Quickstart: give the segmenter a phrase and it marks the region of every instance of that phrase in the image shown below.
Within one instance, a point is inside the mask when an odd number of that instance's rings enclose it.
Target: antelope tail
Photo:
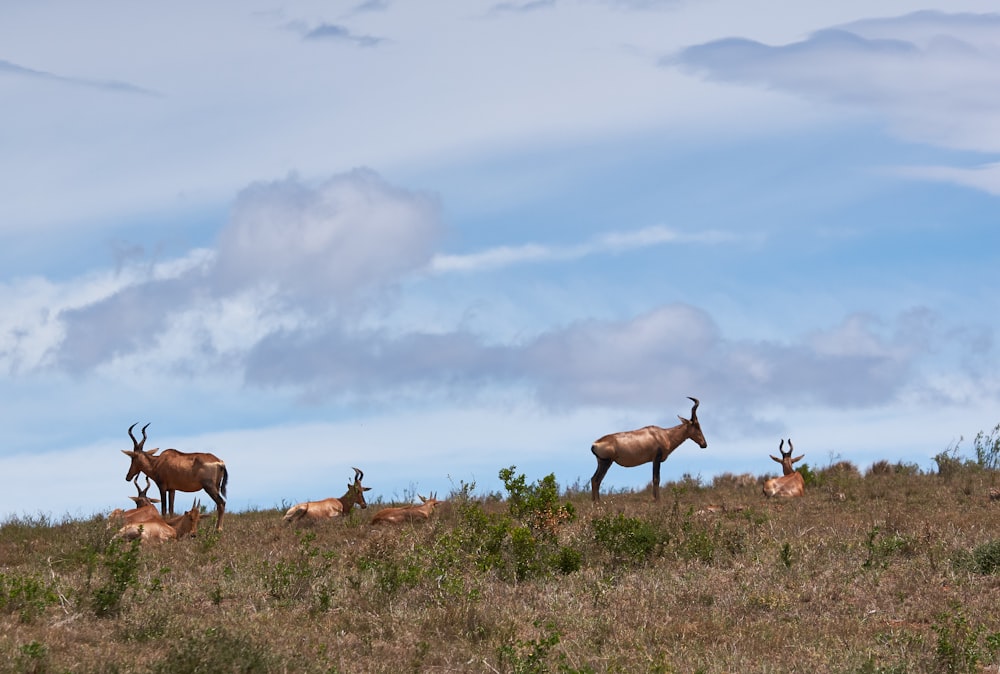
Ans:
[[[220,492],[223,497],[226,497],[226,490],[229,476],[227,467],[223,463],[222,472],[222,478],[220,488]]]

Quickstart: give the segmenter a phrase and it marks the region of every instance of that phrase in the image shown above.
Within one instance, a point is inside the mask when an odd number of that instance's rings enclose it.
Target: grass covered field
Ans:
[[[227,514],[224,532],[213,532],[214,517],[204,521],[197,538],[144,547],[115,541],[102,516],[85,521],[9,520],[0,527],[0,671],[23,672],[777,672],[999,672],[1000,658],[1000,500],[990,499],[990,489],[1000,487],[997,471],[942,454],[937,472],[881,462],[862,475],[848,463],[804,469],[806,497],[782,502],[763,499],[760,478],[724,475],[707,484],[690,477],[663,486],[658,504],[649,492],[607,494],[596,507],[585,490],[557,485],[553,476],[526,478],[513,467],[500,470],[505,493],[478,494],[474,485],[460,484],[429,522],[388,527],[368,525],[379,503],[348,518],[300,530],[283,526],[279,509]]]

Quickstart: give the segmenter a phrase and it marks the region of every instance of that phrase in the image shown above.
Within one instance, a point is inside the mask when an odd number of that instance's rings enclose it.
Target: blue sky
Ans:
[[[774,471],[768,455],[788,436],[813,467],[844,459],[863,467],[881,458],[933,468],[933,455],[1000,422],[997,200],[1000,193],[1000,18],[987,2],[800,3],[723,0],[556,0],[533,2],[241,2],[130,3],[10,2],[0,6],[0,371],[0,514],[88,515],[127,504],[128,425],[150,423],[148,446],[215,453],[228,463],[231,509],[266,507],[341,494],[358,465],[377,499],[394,500],[472,482],[497,491],[499,469],[514,464],[532,480],[554,472],[560,484],[586,483],[595,467],[589,444],[608,432],[675,423],[696,395],[708,449],[687,442],[664,464],[663,478]],[[651,470],[611,468],[605,486],[642,488]]]

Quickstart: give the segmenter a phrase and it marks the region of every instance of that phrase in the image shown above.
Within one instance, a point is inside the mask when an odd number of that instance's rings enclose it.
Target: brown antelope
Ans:
[[[783,451],[784,438],[779,445],[779,452],[781,459],[773,455],[769,455],[772,460],[782,465],[783,475],[789,475],[795,472],[793,464],[804,458],[804,454],[792,459],[793,445],[789,437],[789,450],[787,454]]]
[[[133,442],[134,449],[121,451],[132,459],[125,480],[132,480],[141,472],[146,474],[159,488],[161,500],[161,514],[165,519],[168,515],[174,515],[174,499],[176,491],[193,492],[204,490],[217,505],[216,531],[221,531],[225,507],[226,486],[228,481],[228,472],[224,462],[211,453],[187,453],[168,448],[156,456],[157,449],[143,451],[148,423],[142,429],[142,441],[137,441],[132,431],[136,424],[129,427],[128,433]]]
[[[161,500],[148,497],[147,493],[150,486],[150,479],[146,476],[146,486],[144,489],[139,487],[138,480],[138,475],[132,480],[137,490],[137,496],[131,496],[127,497],[135,502],[136,507],[128,510],[123,510],[119,508],[114,509],[108,516],[108,527],[117,526],[120,521],[122,524],[130,522],[130,516],[134,519],[139,511],[146,508],[145,512],[151,510],[153,514],[157,514],[157,508],[153,505]]]
[[[423,504],[385,508],[375,514],[371,521],[371,525],[384,524],[393,524],[421,520],[428,520],[436,507],[441,501],[437,500],[434,493],[428,498],[418,495]]]
[[[602,437],[592,445],[591,450],[597,459],[597,468],[591,480],[592,500],[598,502],[600,484],[613,463],[626,467],[632,467],[652,462],[652,484],[654,501],[659,499],[660,465],[679,446],[686,440],[690,439],[704,449],[708,446],[696,414],[699,403],[699,399],[688,396],[694,402],[690,420],[678,416],[682,424],[666,429],[655,426],[649,426],[635,430],[615,433]]]
[[[783,497],[787,498],[800,497],[804,495],[804,480],[801,474],[793,468],[792,464],[801,460],[804,455],[792,458],[793,448],[791,439],[788,440],[789,450],[786,454],[783,450],[784,439],[782,439],[779,447],[780,459],[770,454],[772,459],[782,465],[783,476],[766,480],[763,485],[763,494],[768,497]]]
[[[353,468],[355,475],[353,484],[349,482],[346,493],[341,497],[301,503],[290,508],[283,517],[284,523],[306,523],[313,524],[319,521],[348,515],[356,504],[363,509],[368,508],[363,493],[371,488],[362,486],[363,473],[359,468]]]
[[[168,540],[175,540],[196,535],[198,525],[201,515],[201,508],[199,500],[195,500],[191,510],[169,521],[164,519],[154,510],[150,518],[139,521],[128,522],[118,531],[117,536],[129,541],[140,537],[143,541],[160,542]]]

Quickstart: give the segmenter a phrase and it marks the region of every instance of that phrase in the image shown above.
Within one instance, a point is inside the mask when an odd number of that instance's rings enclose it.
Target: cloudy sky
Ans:
[[[768,457],[787,436],[813,467],[848,459],[862,468],[881,458],[934,466],[931,456],[1000,422],[998,255],[1000,251],[1000,16],[979,0],[809,3],[747,0],[259,1],[148,3],[17,0],[0,4],[0,515],[84,516],[127,504],[128,425],[150,423],[148,447],[214,452],[228,463],[231,509],[264,508],[341,494],[358,465],[377,499],[398,500],[475,481],[479,490],[498,490],[497,470],[514,464],[532,480],[554,472],[561,485],[586,484],[596,465],[589,444],[606,433],[649,425],[673,426],[696,395],[708,449],[687,442],[664,464],[663,477],[777,470]],[[643,488],[652,472],[648,466],[609,471],[606,486]]]

